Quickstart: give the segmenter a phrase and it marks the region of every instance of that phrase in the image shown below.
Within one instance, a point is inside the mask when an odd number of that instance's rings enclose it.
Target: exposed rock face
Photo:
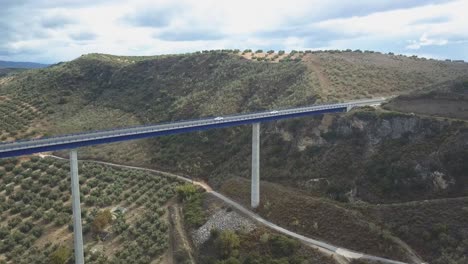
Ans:
[[[336,114],[310,117],[275,123],[265,123],[262,127],[261,178],[266,180],[303,189],[313,194],[322,195],[342,201],[357,201],[361,200],[374,203],[401,202],[436,198],[455,197],[468,194],[468,122],[452,120],[364,108],[340,115]],[[239,176],[250,177],[250,132],[249,130],[242,151],[226,159],[224,163],[210,172],[210,179],[221,181],[226,178]]]
[[[408,135],[415,136],[419,138],[436,133],[440,132],[444,127],[448,126],[448,122],[441,122],[433,126],[428,126],[428,123],[416,116],[410,115],[401,115],[393,117],[376,118],[368,119],[364,118],[359,115],[348,118],[340,118],[337,123],[334,124],[336,131],[343,136],[350,136],[358,131],[366,134],[370,143],[376,145],[387,139],[399,139]]]
[[[279,127],[280,134],[289,154],[282,159],[276,157],[278,152],[264,155],[276,161],[275,166],[280,169],[268,171],[270,164],[265,165],[267,176],[281,174],[281,168],[290,164],[288,174],[284,173],[283,182],[294,181],[295,186],[314,192],[324,192],[336,199],[347,201],[355,201],[364,200],[378,203],[407,201],[414,199],[425,199],[468,195],[468,168],[462,160],[468,160],[468,124],[464,122],[422,117],[417,115],[365,109],[361,109],[341,116],[326,115],[309,120],[304,124],[299,123],[289,127]],[[265,142],[266,146],[279,143]],[[295,151],[290,151],[293,146]],[[286,140],[284,134],[288,135]]]
[[[445,175],[443,173],[436,171],[432,173],[431,174],[431,178],[433,179],[433,183],[436,190],[444,190],[448,188],[450,182],[449,182],[446,180],[444,178]]]
[[[420,117],[412,114],[363,112],[341,118],[331,125],[336,134],[332,140],[328,140],[329,147],[345,144],[349,144],[363,151],[353,158],[354,166],[363,166],[357,170],[364,174],[348,188],[346,195],[350,201],[362,198],[369,200],[381,200],[381,196],[393,196],[395,200],[401,199],[397,196],[390,194],[400,188],[406,192],[414,192],[416,197],[451,196],[460,191],[465,194],[468,192],[466,187],[468,172],[463,164],[453,159],[467,158],[468,152],[468,124],[460,121],[453,122]],[[372,194],[376,183],[381,192]],[[462,168],[454,171],[453,166]],[[354,189],[357,184],[357,193]]]
[[[378,129],[376,132],[377,136],[382,138],[385,137],[390,137],[393,139],[401,138],[404,133],[411,133],[415,132],[419,120],[415,118],[395,118],[388,120],[382,120]]]

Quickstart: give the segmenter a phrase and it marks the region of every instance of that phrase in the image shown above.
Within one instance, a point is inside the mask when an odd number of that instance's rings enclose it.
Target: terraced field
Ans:
[[[82,212],[86,259],[87,263],[132,263],[136,259],[141,263],[149,263],[159,257],[168,248],[168,226],[162,215],[166,214],[165,203],[175,195],[175,187],[180,184],[176,180],[145,172],[112,168],[107,166],[84,162],[79,165],[83,208]],[[0,159],[0,213],[0,261],[8,263],[65,263],[58,260],[70,258],[72,245],[72,232],[69,169],[68,162],[48,158],[33,157],[21,159]]]
[[[13,139],[17,137],[33,137],[38,135],[38,130],[32,125],[35,120],[42,117],[43,113],[35,107],[29,104],[16,99],[10,99],[9,97],[1,96],[0,99],[0,140],[4,141]]]

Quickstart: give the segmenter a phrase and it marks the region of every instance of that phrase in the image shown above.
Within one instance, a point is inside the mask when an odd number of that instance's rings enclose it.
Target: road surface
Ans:
[[[19,156],[43,152],[62,150],[94,145],[111,143],[144,138],[183,133],[226,127],[265,122],[276,120],[319,114],[341,112],[345,112],[349,109],[356,106],[377,105],[385,101],[385,98],[377,98],[333,104],[319,105],[261,112],[255,113],[250,113],[226,116],[212,117],[195,120],[184,121],[161,124],[124,128],[87,132],[76,134],[63,135],[55,137],[9,142],[0,144],[0,158]]]

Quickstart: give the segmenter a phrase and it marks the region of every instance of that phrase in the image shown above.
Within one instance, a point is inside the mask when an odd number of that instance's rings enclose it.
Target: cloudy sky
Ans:
[[[417,55],[442,59],[448,58],[468,60],[468,0],[356,0],[352,1],[338,0],[235,0],[134,0],[130,1],[116,0],[0,0],[0,60],[27,61],[50,63],[74,59],[82,54],[95,52],[124,55],[147,55],[189,52],[208,49],[314,49],[356,49]]]

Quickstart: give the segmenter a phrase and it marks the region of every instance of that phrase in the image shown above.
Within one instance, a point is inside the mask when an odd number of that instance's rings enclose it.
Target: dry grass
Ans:
[[[314,56],[319,58],[315,62],[319,64],[330,81],[331,82],[330,93],[325,95],[326,100],[338,99],[338,100],[370,97],[395,95],[400,93],[418,89],[432,84],[455,79],[468,74],[468,64],[464,63],[456,63],[415,58],[374,53],[342,52],[338,53],[323,52],[314,54],[307,54],[302,61],[309,63],[308,57]]]
[[[262,182],[261,189],[261,204],[257,210],[259,214],[279,225],[309,237],[321,239],[336,245],[371,254],[407,261],[407,256],[404,250],[391,240],[391,235],[379,226],[366,220],[358,211],[349,210],[339,204],[330,201],[322,198],[312,197],[301,191],[296,189],[291,189],[278,185],[272,183]],[[226,181],[221,188],[221,191],[244,205],[248,207],[250,203],[250,182],[243,179],[237,178]]]

